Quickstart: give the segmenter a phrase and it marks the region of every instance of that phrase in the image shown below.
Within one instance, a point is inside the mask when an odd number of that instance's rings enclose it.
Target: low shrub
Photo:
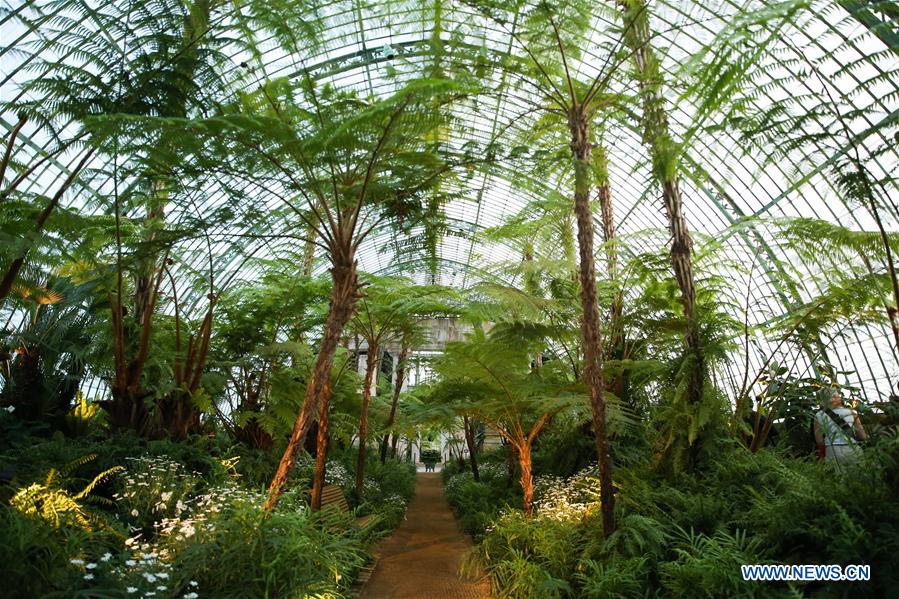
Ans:
[[[65,597],[74,596],[73,591],[88,582],[83,579],[86,574],[76,564],[91,556],[102,556],[120,544],[121,540],[112,535],[89,531],[77,526],[54,526],[44,519],[29,516],[9,506],[0,505],[0,579],[4,589],[18,597]]]
[[[535,515],[527,519],[512,501],[501,512],[491,509],[501,478],[487,477],[478,484],[466,474],[449,474],[445,491],[461,521],[480,542],[476,552],[481,567],[490,575],[495,594],[501,597],[561,596],[566,597],[786,597],[809,596],[846,597],[888,595],[899,586],[899,504],[892,486],[894,462],[890,458],[893,446],[868,450],[867,462],[843,474],[809,459],[797,458],[767,449],[754,454],[735,446],[703,466],[702,476],[685,474],[670,480],[641,465],[618,469],[615,474],[618,491],[616,532],[604,539],[598,500],[598,481],[589,469],[566,479],[537,475],[535,483]],[[871,566],[871,582],[762,583],[742,581],[741,564],[866,564]]]
[[[160,553],[167,555],[172,565],[172,586],[180,591],[196,592],[205,597],[276,597],[339,596],[352,580],[355,572],[368,558],[357,534],[342,515],[331,512],[315,516],[307,510],[279,509],[266,518],[259,513],[263,495],[236,491],[218,490],[199,499],[189,519],[168,522],[158,543]]]
[[[214,439],[198,438],[186,443],[146,442],[125,436],[99,440],[36,439],[33,453],[14,446],[0,454],[0,462],[13,465],[16,472],[8,493],[13,505],[0,504],[0,552],[3,580],[22,597],[301,597],[309,596],[336,597],[345,595],[359,568],[369,559],[368,547],[400,521],[414,492],[415,467],[390,459],[383,465],[375,458],[369,464],[358,514],[377,513],[377,525],[363,532],[353,526],[354,514],[311,513],[307,505],[314,461],[303,454],[277,509],[266,518],[260,513],[268,477],[264,470],[278,461],[259,452],[240,453],[240,446],[220,447]],[[355,458],[355,451],[337,452],[329,459],[327,481],[351,490],[354,478],[350,464]],[[47,469],[93,450],[100,456],[94,460],[78,460],[60,474],[47,477]],[[112,464],[122,467],[95,481],[96,474]]]
[[[479,540],[492,521],[509,506],[521,506],[521,488],[517,481],[509,479],[503,455],[499,453],[482,455],[479,469],[480,481],[475,481],[470,471],[464,470],[456,463],[447,465],[443,470],[444,492],[462,530]]]

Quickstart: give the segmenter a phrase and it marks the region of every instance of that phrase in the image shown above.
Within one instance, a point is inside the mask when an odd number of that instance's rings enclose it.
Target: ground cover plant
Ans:
[[[597,475],[594,466],[568,477],[554,476],[551,471],[535,474],[535,515],[529,518],[518,508],[504,467],[476,484],[468,471],[447,471],[447,495],[464,528],[479,541],[468,567],[484,567],[498,596],[519,597],[702,596],[790,597],[799,596],[878,596],[896,587],[894,568],[897,531],[895,471],[896,439],[891,437],[870,450],[868,468],[845,475],[807,458],[793,458],[780,449],[754,453],[737,446],[706,463],[702,480],[687,476],[670,481],[641,465],[618,470],[620,527],[613,536],[602,537],[598,510]],[[740,564],[798,564],[815,563],[868,564],[880,574],[867,582],[760,583],[743,581]]]
[[[5,529],[0,544],[4,579],[23,596],[124,596],[179,597],[339,596],[347,592],[359,568],[368,562],[370,546],[399,523],[413,493],[414,473],[409,465],[391,460],[371,460],[358,512],[377,515],[373,528],[363,531],[354,528],[351,515],[332,511],[314,512],[308,507],[314,460],[309,456],[302,457],[283,507],[267,518],[260,516],[265,487],[278,461],[275,452],[268,457],[263,480],[241,474],[241,451],[250,449],[200,437],[192,443],[142,441],[131,436],[85,439],[45,438],[22,435],[0,454],[0,467],[12,477],[4,486],[5,499],[2,514]],[[342,487],[347,494],[353,489],[355,454],[335,451],[328,463],[328,482]],[[25,460],[20,442],[30,449]]]

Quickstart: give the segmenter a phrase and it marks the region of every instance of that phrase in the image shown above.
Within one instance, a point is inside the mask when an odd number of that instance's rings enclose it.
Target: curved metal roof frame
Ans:
[[[778,261],[820,271],[840,265],[800,265],[767,237],[763,231],[734,234],[726,228],[744,216],[811,216],[858,228],[872,229],[871,215],[845,206],[826,174],[826,167],[842,155],[837,149],[826,160],[797,153],[793,159],[763,164],[729,131],[694,139],[689,151],[683,180],[687,219],[694,231],[725,239],[727,260],[759,264],[764,273],[775,273]],[[318,80],[376,95],[389,93],[397,83],[384,74],[388,66],[411,75],[430,57],[435,33],[434,4],[384,3],[367,7],[355,0],[331,4],[319,44],[302,56],[288,55],[272,41],[262,57],[259,78],[289,76],[306,69]],[[876,10],[849,12],[820,1],[801,24],[782,31],[784,52],[818,51],[820,64],[836,73],[832,83],[854,106],[868,108],[854,133],[861,141],[874,134],[882,144],[890,142],[874,117],[893,118],[899,110],[896,91],[865,83],[888,69],[894,71],[899,42]],[[677,80],[681,64],[717,35],[738,12],[761,7],[765,2],[726,0],[699,2],[666,0],[652,5],[657,47],[668,82]],[[234,221],[209,229],[204,237],[182,243],[181,254],[203,271],[211,260],[220,281],[255,277],[253,257],[278,255],[299,246],[288,221],[271,220],[264,231],[246,229]],[[530,201],[566,189],[564,181],[531,181],[521,187],[525,175],[510,165],[457,185],[457,193],[471,199],[451,202],[446,208],[449,219],[460,230],[474,231],[499,224]],[[619,230],[624,235],[648,229],[665,229],[664,215],[655,204],[645,151],[638,132],[627,126],[608,130],[605,139],[610,149],[611,179]],[[465,129],[456,132],[458,139],[487,143],[500,131],[512,138],[526,137],[536,97],[523,85],[483,99],[478,106],[460,105],[455,113]],[[852,332],[855,340],[828,356],[842,368],[858,371],[858,383],[875,394],[889,393],[897,357],[884,330],[873,327]],[[465,286],[485,275],[487,262],[515,260],[515,248],[452,235],[444,237],[438,250],[439,282]],[[442,39],[460,31],[466,45],[499,53],[522,53],[507,29],[485,20],[463,5],[441,2]],[[753,322],[763,322],[821,291],[810,278],[796,297],[779,288],[773,275],[760,282],[743,273],[731,273],[739,287],[752,284]],[[0,18],[7,44],[0,48],[3,97],[27,77],[28,55],[13,57],[12,49],[34,38],[36,33],[15,24],[17,15],[34,5],[27,1]],[[373,235],[359,250],[360,269],[375,272],[407,272],[424,264],[419,257],[389,251],[402,245],[396,239]],[[869,159],[873,170],[888,181],[891,206],[887,226],[894,231],[899,223],[899,194],[894,176],[899,157],[896,150]],[[79,156],[71,152],[48,160],[43,171],[31,181],[33,191],[65,174]],[[99,178],[67,194],[69,206],[96,211],[95,196],[111,184]],[[596,50],[616,27],[599,8],[583,45]],[[201,217],[220,204],[223,195],[211,185],[206,193],[186,205],[185,217]],[[682,136],[694,117],[689,101],[682,101],[670,108],[673,133]],[[605,57],[590,50],[574,63],[576,72],[589,78]],[[51,141],[39,132],[25,131],[25,142],[36,156],[49,149]],[[774,97],[796,92],[772,79],[767,88]],[[886,46],[893,49],[892,61],[883,58],[864,60]],[[810,92],[818,82],[797,76],[801,63],[792,74]],[[276,213],[279,202],[269,187],[266,206]],[[9,131],[15,125],[0,115],[0,126]],[[764,358],[754,351],[750,362],[759,366]],[[237,54],[232,57],[234,69],[247,57]],[[625,90],[631,84],[618,78],[614,84]],[[859,68],[840,70],[843,65],[858,63]],[[736,381],[736,372],[721,373]],[[840,0],[840,5],[851,7],[856,3]],[[252,193],[254,182],[243,183]]]

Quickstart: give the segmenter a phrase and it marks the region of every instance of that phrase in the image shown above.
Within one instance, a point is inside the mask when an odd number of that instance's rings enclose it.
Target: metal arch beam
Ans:
[[[309,69],[318,71],[317,76],[323,77],[359,68],[364,65],[369,65],[390,60],[378,49],[369,49],[355,52],[318,63]],[[430,40],[423,39],[402,42],[390,43],[393,48],[401,49],[406,56],[425,56],[429,54],[430,48]],[[769,205],[765,210],[771,205],[775,204],[792,191],[792,189],[784,192]],[[502,55],[502,51],[495,49],[487,49],[491,52]],[[463,44],[467,47],[480,48],[480,46],[473,44]],[[859,4],[848,0],[843,0],[844,3]],[[808,180],[803,180],[799,185],[805,184]],[[357,21],[356,26],[360,26]],[[507,176],[499,175],[503,178]]]
[[[485,280],[492,280],[501,282],[505,284],[512,284],[513,281],[504,278],[471,264],[454,260],[448,258],[440,257],[438,260],[438,265],[443,265],[448,264],[460,271],[477,273],[482,276]],[[396,262],[375,272],[374,274],[399,274],[406,268],[418,265],[424,263],[423,259],[418,258],[401,262]]]
[[[309,72],[317,72],[317,77],[327,77],[351,70],[391,60],[383,54],[380,49],[363,49],[354,52],[329,59],[311,66],[305,70]],[[409,56],[427,56],[431,49],[430,40],[420,39],[394,43],[390,46],[399,49],[414,49],[414,51],[402,53]],[[756,215],[776,204],[787,195],[807,182],[809,178],[825,165],[821,165],[819,169],[814,170],[806,177],[797,182],[774,199],[760,211]],[[640,203],[641,197],[631,208],[625,216],[622,223]],[[479,49],[482,47],[472,44],[463,44],[463,46],[473,49]],[[296,71],[287,77],[298,77],[303,71]],[[504,53],[494,49],[489,51],[502,56]],[[860,139],[874,131],[870,130],[865,134],[859,134]],[[834,156],[827,162],[831,162],[838,157]],[[498,109],[493,118],[497,118],[499,114]],[[3,123],[8,129],[10,125],[4,121]]]

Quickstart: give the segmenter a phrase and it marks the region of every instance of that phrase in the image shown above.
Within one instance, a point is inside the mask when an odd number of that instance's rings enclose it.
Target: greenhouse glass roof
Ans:
[[[772,218],[801,217],[823,219],[856,230],[876,230],[871,210],[845,201],[830,169],[852,151],[884,185],[882,219],[890,232],[899,226],[899,194],[896,184],[899,89],[899,29],[893,3],[843,1],[798,3],[790,18],[768,23],[765,27],[739,26],[741,19],[782,3],[719,0],[710,2],[662,1],[649,3],[654,40],[668,89],[670,127],[675,137],[684,142],[681,181],[687,219],[697,239],[713,238],[723,245],[718,273],[734,279],[749,308],[751,324],[763,323],[816,296],[822,275],[844,266],[836,262],[810,263],[786,247],[768,224]],[[289,52],[275,38],[261,41],[257,57],[226,43],[231,94],[265,79],[311,75],[317,82],[382,97],[433,65],[438,46],[445,70],[473,70],[472,56],[527,56],[513,20],[498,24],[462,1],[372,2],[353,0],[316,8],[320,22],[315,44]],[[489,240],[479,233],[500,224],[536,200],[565,195],[571,184],[563,173],[553,178],[531,175],[511,161],[449,184],[452,198],[445,207],[446,224],[432,261],[422,251],[419,228],[398,236],[395,229],[378,230],[363,243],[358,254],[360,271],[402,274],[463,289],[485,278],[512,279],[504,265],[519,261],[522,253],[511,244]],[[779,152],[758,150],[693,102],[688,85],[700,51],[742,38],[759,50],[754,61],[740,66],[752,73],[753,94],[744,98],[749,112],[792,98],[794,108],[814,110],[822,97],[836,110],[817,113],[805,123],[807,134],[826,133],[812,143]],[[49,40],[66,38],[66,28],[75,21],[128,52],[127,28],[114,26],[133,2],[10,2],[1,13],[0,82],[3,103],[16,100],[24,84],[42,75],[34,69]],[[302,252],[302,242],[289,236],[295,227],[273,190],[254,188],[251,182],[232,181],[268,209],[270,217],[250,227],[239,219],[219,220],[194,239],[183,242],[180,252],[197,272],[205,270],[212,254],[220,287],[256,277],[264,258]],[[613,203],[619,235],[636,251],[657,249],[668,241],[667,222],[650,170],[649,158],[636,125],[624,119],[606,130]],[[538,120],[539,95],[512,72],[496,71],[485,95],[463,101],[454,108],[457,126],[446,134],[450,143],[528,143]],[[869,325],[835,339],[827,356],[873,395],[886,396],[897,374],[897,357],[887,326]],[[608,64],[609,48],[621,33],[614,2],[597,2],[579,34],[584,52],[569,65],[579,79],[590,80]],[[101,211],[112,186],[108,158],[97,154],[90,159],[95,172],[68,191],[62,204],[78,211]],[[211,214],[225,202],[224,182],[213,178],[166,214],[171,222]],[[29,178],[30,190],[39,193],[49,182],[59,180],[84,156],[79,149],[49,157]],[[46,132],[29,121],[19,134],[27,152],[37,157],[55,145]],[[795,288],[785,289],[773,274],[783,268],[809,274]],[[634,93],[634,84],[623,75],[611,78],[610,87],[621,94]],[[17,125],[16,114],[2,113],[0,119],[5,139]],[[753,367],[760,367],[768,340],[749,353]],[[738,388],[740,372],[722,372],[723,379]],[[84,58],[74,46],[65,60],[77,65]],[[751,227],[734,226],[748,216],[760,219]],[[797,351],[784,359],[810,360]],[[58,124],[65,137],[76,129]]]

